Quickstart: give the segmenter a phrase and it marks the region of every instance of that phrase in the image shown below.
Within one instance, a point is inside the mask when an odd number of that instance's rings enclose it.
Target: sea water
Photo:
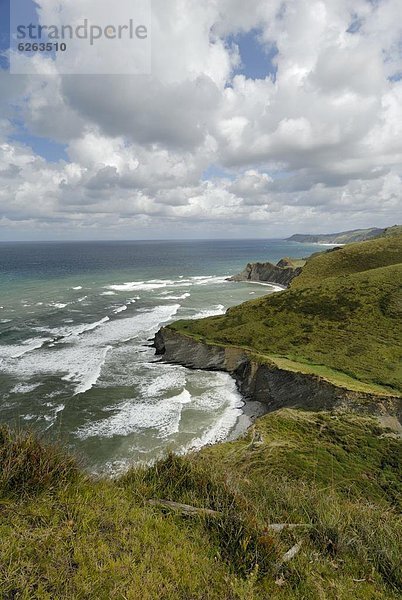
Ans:
[[[0,422],[23,427],[28,426],[56,437],[81,456],[88,468],[94,472],[116,473],[135,463],[149,463],[170,450],[182,452],[226,439],[236,427],[243,403],[230,376],[224,373],[195,371],[161,362],[149,342],[161,326],[177,319],[190,319],[223,314],[228,307],[279,290],[274,286],[227,282],[227,277],[240,271],[251,261],[277,261],[284,256],[303,257],[318,249],[315,245],[263,240],[173,242],[0,243]]]

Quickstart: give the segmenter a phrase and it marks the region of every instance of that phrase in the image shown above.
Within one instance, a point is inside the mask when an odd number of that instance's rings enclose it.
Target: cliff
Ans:
[[[302,266],[294,266],[291,260],[284,258],[275,265],[269,262],[261,263],[249,263],[244,270],[239,274],[228,278],[228,281],[233,281],[237,282],[246,281],[270,283],[282,286],[285,288],[302,272]]]
[[[244,348],[260,356],[295,363],[297,370],[312,372],[350,387],[363,383],[375,391],[390,391],[396,395],[402,394],[402,380],[400,368],[402,351],[401,285],[402,277],[402,236],[393,236],[362,243],[348,245],[337,251],[316,255],[309,259],[302,271],[287,290],[260,298],[229,309],[226,314],[199,320],[181,321],[171,324],[169,328],[209,344]]]
[[[301,273],[287,290],[230,308],[225,314],[198,320],[178,321],[161,330],[154,341],[157,351],[165,360],[198,369],[219,369],[229,372],[237,381],[238,386],[245,397],[264,403],[268,410],[286,407],[320,410],[344,409],[401,418],[402,384],[400,365],[402,350],[401,288],[402,272],[402,235],[394,235],[358,244],[347,245],[335,252],[320,253],[309,258]]]
[[[364,391],[364,385],[359,389],[352,390],[312,373],[306,373],[278,366],[274,361],[239,348],[208,343],[194,339],[165,326],[156,334],[154,342],[156,352],[164,361],[194,369],[209,370],[218,370],[227,372],[236,380],[238,388],[245,399],[259,402],[265,405],[268,412],[283,408],[298,408],[306,410],[344,410],[357,413],[374,415],[384,418],[396,418],[400,423],[402,418],[402,399],[395,395]]]

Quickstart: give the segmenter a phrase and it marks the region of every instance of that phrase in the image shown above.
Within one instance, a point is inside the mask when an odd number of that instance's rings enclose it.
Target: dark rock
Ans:
[[[288,287],[292,280],[303,272],[301,267],[296,268],[292,266],[291,260],[284,258],[279,261],[277,265],[275,265],[269,262],[263,263],[249,263],[243,272],[227,279],[229,281],[233,281],[237,282],[246,281],[269,283],[280,285],[285,288]]]
[[[238,388],[246,401],[258,402],[263,404],[269,412],[282,408],[300,408],[310,410],[346,410],[362,414],[397,417],[401,422],[402,414],[402,400],[398,397],[349,390],[334,384],[316,375],[290,371],[280,368],[273,363],[261,362],[241,348],[220,346],[197,341],[192,338],[167,327],[160,330],[155,337],[155,346],[159,355],[163,355],[163,360],[170,363],[182,365],[193,369],[226,371],[236,380]]]

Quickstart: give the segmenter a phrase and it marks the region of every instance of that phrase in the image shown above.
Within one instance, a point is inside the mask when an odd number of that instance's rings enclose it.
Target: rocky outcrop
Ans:
[[[290,259],[283,259],[275,265],[269,262],[263,263],[249,263],[243,272],[227,279],[234,282],[248,281],[268,283],[279,285],[285,288],[288,287],[292,280],[300,274],[303,269],[300,267],[296,268],[292,266]]]
[[[257,358],[240,348],[219,346],[198,341],[167,327],[160,330],[155,336],[154,343],[157,354],[163,357],[164,361],[185,366],[193,369],[226,371],[235,378],[239,390],[245,399],[263,403],[268,412],[286,407],[316,410],[349,410],[357,413],[375,415],[382,417],[396,417],[401,423],[402,417],[402,399],[397,397],[353,391],[337,386],[318,376],[285,370],[280,368],[273,363],[260,362]]]

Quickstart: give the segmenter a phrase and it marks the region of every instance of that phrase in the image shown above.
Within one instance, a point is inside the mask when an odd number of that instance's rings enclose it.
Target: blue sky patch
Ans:
[[[8,58],[3,54],[9,49],[10,45],[10,0],[0,0],[0,69],[4,70],[8,70],[9,64]]]
[[[201,179],[205,181],[212,180],[217,178],[220,179],[224,178],[233,180],[236,176],[234,174],[216,165],[212,164],[205,170],[201,177]]]
[[[22,143],[32,148],[33,152],[50,162],[57,162],[60,160],[68,161],[68,157],[66,151],[66,145],[60,144],[50,139],[33,135],[23,131],[13,134],[8,138],[12,141]]]
[[[277,67],[275,63],[275,58],[279,52],[275,45],[268,46],[260,42],[261,31],[254,29],[246,33],[241,33],[229,37],[227,41],[229,45],[234,44],[238,46],[241,59],[241,64],[236,70],[236,74],[240,73],[251,79],[264,79],[270,76],[275,82],[277,71]]]

